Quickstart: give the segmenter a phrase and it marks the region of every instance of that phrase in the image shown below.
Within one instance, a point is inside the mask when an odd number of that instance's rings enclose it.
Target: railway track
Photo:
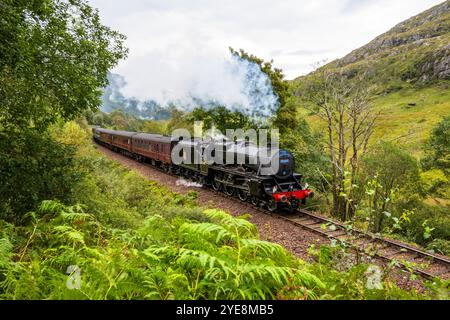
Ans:
[[[439,255],[423,251],[410,245],[374,234],[355,229],[350,226],[334,220],[316,214],[309,211],[300,209],[295,213],[285,214],[273,213],[263,208],[255,206],[249,203],[241,201],[237,198],[207,188],[215,193],[231,198],[263,213],[272,215],[279,219],[284,220],[298,227],[309,230],[329,239],[343,244],[364,255],[373,256],[390,263],[391,261],[397,267],[414,273],[430,280],[436,277],[444,279],[450,279],[450,259],[444,256]]]
[[[320,234],[325,237],[341,242],[355,250],[367,255],[374,256],[388,262],[394,262],[396,266],[405,269],[428,279],[436,277],[446,279],[450,279],[450,259],[446,257],[424,251],[409,245],[373,234],[354,229],[349,226],[315,214],[305,210],[299,210],[298,214],[291,216],[276,215],[279,218],[285,220],[293,224]]]
[[[450,259],[447,257],[427,252],[401,242],[385,238],[379,235],[355,229],[348,225],[342,223],[306,210],[301,209],[294,213],[273,213],[268,210],[219,191],[216,191],[209,187],[205,186],[202,187],[214,193],[234,200],[247,207],[288,222],[297,227],[311,231],[331,240],[341,243],[350,248],[364,255],[375,257],[389,263],[394,263],[395,266],[414,273],[426,279],[433,279],[435,276],[443,279],[450,279]],[[161,169],[148,163],[141,163],[144,165],[157,170],[168,175],[180,178],[179,176]],[[125,153],[124,156],[129,157]]]

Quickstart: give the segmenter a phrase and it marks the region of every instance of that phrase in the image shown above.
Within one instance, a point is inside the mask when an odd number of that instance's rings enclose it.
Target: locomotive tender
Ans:
[[[185,139],[155,134],[112,130],[93,127],[93,140],[99,144],[142,162],[148,162],[160,168],[166,172],[178,175],[211,187],[216,191],[220,191],[229,196],[236,196],[242,201],[250,201],[253,205],[264,206],[272,212],[280,208],[295,210],[302,204],[306,204],[306,199],[313,196],[313,192],[301,183],[302,176],[294,172],[295,163],[294,158],[289,151],[276,149],[272,150],[260,148],[251,142],[245,141],[204,141],[200,139]],[[214,161],[203,162],[193,161],[196,156],[201,159],[199,154],[212,148],[218,157],[221,152],[221,158],[231,157],[234,161],[230,164]],[[266,169],[276,160],[275,170],[269,174],[261,174],[262,169]],[[175,150],[180,150],[179,155],[184,161],[175,163],[172,159],[172,155]],[[239,163],[238,159],[245,159]]]

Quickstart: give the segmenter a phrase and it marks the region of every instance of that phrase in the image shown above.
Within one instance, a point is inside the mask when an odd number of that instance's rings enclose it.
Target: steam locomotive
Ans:
[[[306,204],[306,199],[312,197],[313,193],[307,185],[302,183],[302,175],[294,173],[295,161],[293,155],[287,150],[269,148],[261,148],[249,141],[244,141],[188,139],[154,134],[111,130],[98,127],[93,127],[93,140],[98,144],[142,162],[147,162],[169,173],[184,177],[210,187],[227,195],[236,197],[243,201],[248,201],[257,206],[265,207],[272,212],[282,208],[291,211],[296,209],[302,204]],[[201,155],[208,151],[213,157],[207,161],[195,161],[195,159],[203,159]],[[224,163],[216,159],[231,159],[234,161]],[[181,161],[174,161],[174,154],[178,156]]]

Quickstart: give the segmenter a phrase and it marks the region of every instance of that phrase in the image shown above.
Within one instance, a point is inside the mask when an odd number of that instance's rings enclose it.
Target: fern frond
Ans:
[[[323,289],[325,289],[325,284],[316,276],[308,272],[298,270],[294,275],[295,280],[299,280],[302,284],[309,288],[312,288],[317,287]]]
[[[228,266],[227,262],[206,252],[202,251],[192,250],[184,248],[180,250],[180,254],[176,262],[181,266],[189,268],[200,268],[205,270],[212,269],[216,267],[228,278],[230,274],[235,272]]]
[[[170,260],[174,258],[178,255],[178,249],[172,246],[165,246],[161,247],[157,246],[151,246],[144,250],[143,251],[144,256],[151,259],[152,260],[156,261],[160,261],[165,258]]]
[[[228,214],[223,211],[214,209],[209,209],[204,211],[204,214],[210,218],[213,222],[217,222],[221,224],[229,230],[233,232],[237,231],[240,237],[252,237],[256,235],[257,231],[256,226],[246,220],[242,217],[236,218]]]
[[[261,252],[266,256],[268,257],[273,256],[285,256],[286,252],[281,245],[278,244],[265,241],[256,239],[241,239],[240,242],[241,245],[243,250],[248,251]]]
[[[45,200],[44,202],[43,200],[39,206],[38,211],[41,215],[48,214],[55,214],[59,213],[64,210],[64,205],[58,201],[50,200]]]
[[[235,234],[234,234],[223,227],[219,225],[211,223],[185,223],[179,229],[182,234],[196,234],[202,236],[206,238],[215,238],[215,243],[218,243],[229,240],[235,240],[236,238]]]
[[[270,266],[262,264],[261,265],[249,264],[245,264],[238,267],[238,271],[245,277],[250,277],[253,282],[257,280],[272,280],[278,285],[283,285],[287,283],[288,276],[292,273],[292,268],[286,267]]]
[[[59,238],[64,238],[64,239],[69,241],[74,244],[77,243],[85,245],[84,238],[84,234],[77,230],[69,226],[63,225],[59,225],[61,226],[57,226],[53,227],[53,229],[57,234]]]
[[[0,268],[2,268],[6,266],[6,265],[10,263],[12,254],[13,246],[9,240],[9,239],[2,238],[1,240],[0,238]]]

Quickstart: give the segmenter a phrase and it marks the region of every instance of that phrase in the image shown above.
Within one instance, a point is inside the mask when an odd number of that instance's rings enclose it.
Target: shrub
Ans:
[[[0,133],[0,174],[1,178],[0,185],[0,217],[9,221],[22,222],[25,213],[36,208],[39,203],[46,199],[58,199],[68,202],[73,198],[73,185],[82,178],[82,173],[75,170],[73,158],[75,151],[73,147],[54,141],[47,133],[37,133],[33,131],[27,131],[20,134],[14,134],[4,135]]]

